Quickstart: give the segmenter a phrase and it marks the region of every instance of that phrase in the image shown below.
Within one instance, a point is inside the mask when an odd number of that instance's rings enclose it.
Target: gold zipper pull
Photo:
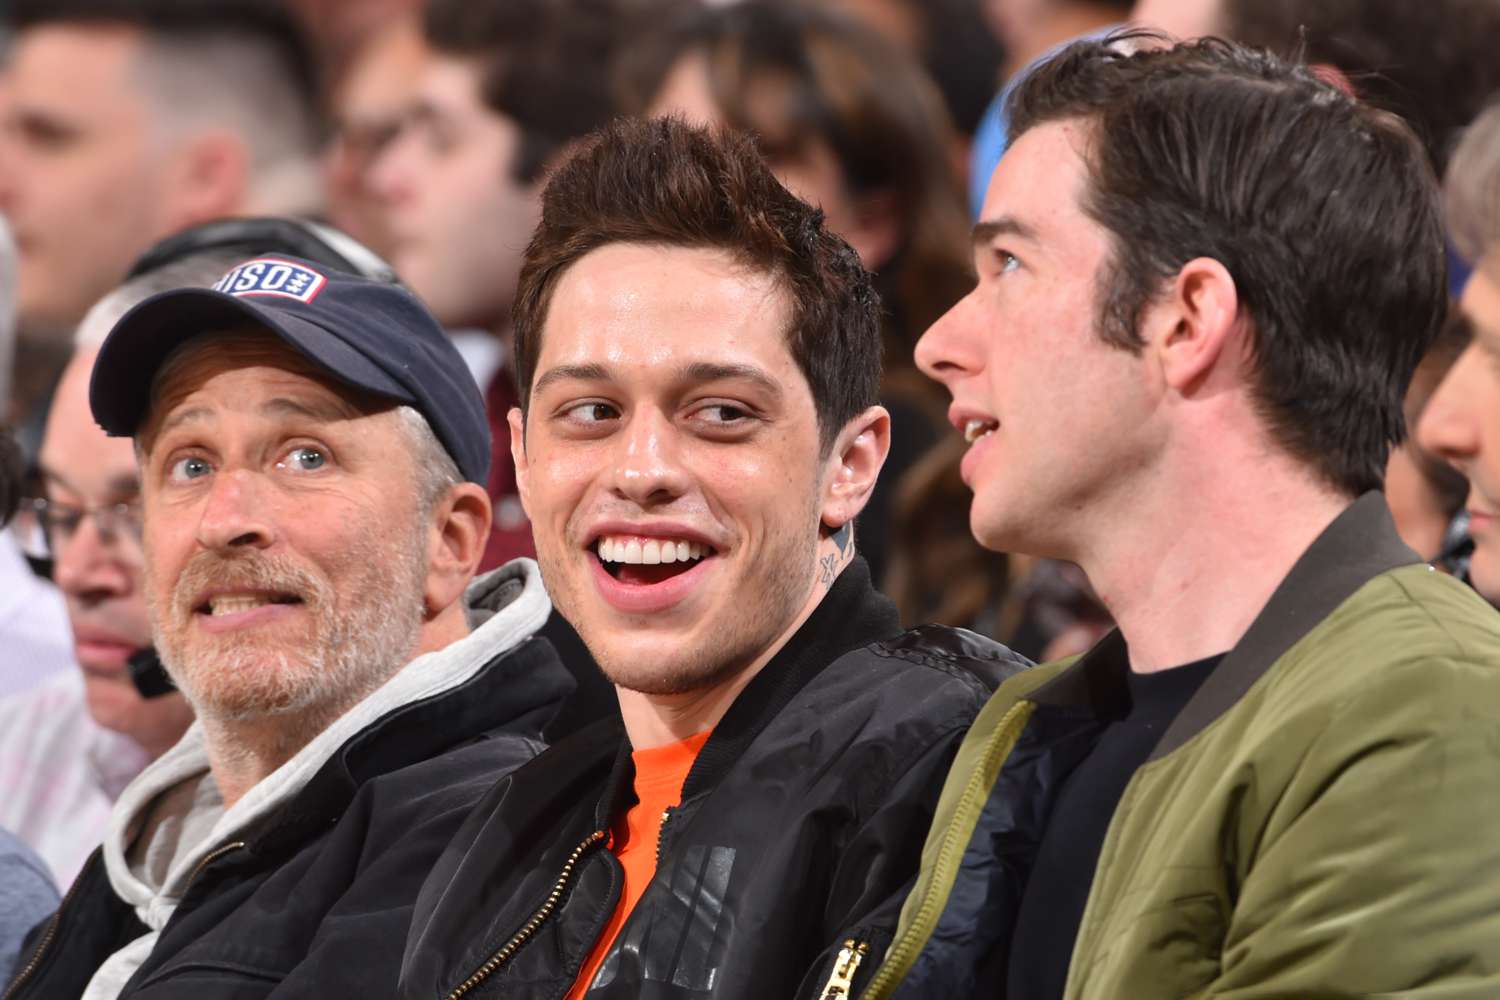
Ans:
[[[861,963],[868,952],[868,943],[847,939],[836,960],[832,973],[819,996],[821,1000],[841,1000],[851,996],[854,977]]]

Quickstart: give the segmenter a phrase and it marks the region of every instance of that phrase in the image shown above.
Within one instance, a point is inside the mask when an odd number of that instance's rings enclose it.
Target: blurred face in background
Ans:
[[[19,254],[18,312],[23,331],[60,331],[68,334],[91,304],[120,282],[136,255],[170,227],[172,146],[160,133],[152,107],[138,80],[143,41],[133,29],[110,26],[46,26],[28,29],[16,37],[6,73],[4,128],[0,130],[0,207],[12,223]]]
[[[75,656],[84,675],[86,699],[92,717],[103,727],[127,734],[152,754],[159,754],[180,737],[191,720],[191,711],[177,692],[146,701],[137,692],[128,672],[127,658],[152,642],[144,591],[144,559],[140,539],[140,484],[133,447],[128,439],[107,437],[94,421],[86,398],[95,352],[88,348],[76,355],[65,371],[51,409],[39,460],[45,497],[53,527],[49,534],[55,581],[65,597],[74,639]],[[98,512],[69,520],[67,511],[80,509]]]
[[[521,131],[508,119],[490,110],[481,99],[481,72],[477,62],[435,54],[424,68],[416,102],[401,130],[374,166],[372,182],[388,213],[390,262],[446,327],[502,330],[507,326],[524,248],[539,218],[541,181],[521,182],[513,173]]]
[[[802,144],[800,155],[792,157],[767,156],[778,179],[796,196],[824,211],[827,228],[847,240],[869,270],[879,270],[894,254],[900,242],[900,224],[893,195],[876,194],[862,199],[853,196],[839,161],[827,142],[814,138]],[[692,123],[707,126],[724,126],[725,118],[713,94],[708,60],[702,52],[689,51],[669,70],[647,110],[651,116],[677,114]],[[767,110],[762,120],[773,121],[775,95],[767,92],[763,101],[749,100],[750,107],[762,106]]]
[[[1500,603],[1500,285],[1495,272],[1500,260],[1491,259],[1489,266],[1477,269],[1466,287],[1459,306],[1473,327],[1473,338],[1428,402],[1416,432],[1419,445],[1445,458],[1469,479],[1470,489],[1466,504],[1470,519],[1469,530],[1475,546],[1470,568],[1473,586],[1492,603]]]
[[[369,39],[355,54],[334,95],[335,135],[327,163],[330,213],[333,223],[383,256],[390,256],[391,244],[386,209],[373,188],[372,169],[381,154],[399,132],[403,116],[410,107],[427,56],[418,21],[407,16],[392,23]]]
[[[1226,29],[1221,8],[1223,0],[1138,0],[1129,19],[1137,25],[1162,31],[1178,39],[1189,39],[1212,35],[1222,35]]]

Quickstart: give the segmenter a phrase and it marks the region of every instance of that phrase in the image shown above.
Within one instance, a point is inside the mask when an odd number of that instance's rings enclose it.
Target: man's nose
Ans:
[[[971,293],[953,306],[926,331],[916,345],[914,356],[917,366],[927,376],[949,387],[960,378],[975,373],[980,366],[971,334],[976,321]]]
[[[219,550],[243,547],[267,548],[274,544],[277,536],[269,507],[262,497],[257,474],[247,470],[219,471],[210,486],[200,515],[197,532],[198,541],[204,548]]]
[[[61,591],[75,598],[98,599],[127,594],[135,589],[141,570],[138,552],[115,533],[102,531],[96,516],[84,516],[69,536],[54,543],[53,560],[53,579]]]
[[[1477,354],[1478,348],[1472,345],[1459,356],[1427,403],[1415,429],[1415,436],[1420,446],[1454,464],[1460,464],[1477,454],[1480,446],[1479,415],[1475,411],[1476,407],[1490,405],[1500,412],[1500,383],[1487,386],[1484,369],[1485,360]]]
[[[689,476],[681,460],[680,432],[669,416],[653,408],[643,408],[635,411],[617,437],[612,472],[613,488],[617,494],[643,507],[666,503],[682,495],[687,489]]]
[[[372,157],[365,168],[365,175],[370,191],[381,201],[389,204],[400,202],[406,198],[411,187],[410,177],[412,173],[411,160],[415,140],[409,127],[403,125]]]

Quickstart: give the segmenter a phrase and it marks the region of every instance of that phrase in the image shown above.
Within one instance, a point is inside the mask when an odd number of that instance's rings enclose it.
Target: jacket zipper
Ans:
[[[851,938],[845,941],[838,955],[828,980],[819,995],[819,1000],[845,1000],[852,995],[854,978],[863,960],[868,953],[869,945]]]
[[[60,927],[63,912],[76,893],[85,873],[95,860],[91,855],[89,863],[74,881],[53,916],[35,953],[24,969],[14,979],[0,1000],[12,1000],[35,972],[55,938]],[[234,842],[220,847],[203,858],[194,869],[184,887],[184,891],[190,886],[208,864],[219,857],[232,851],[246,846],[244,842]]]
[[[85,876],[100,855],[97,850],[89,859],[84,868],[75,879],[53,915],[35,952],[26,966],[12,981],[0,1000],[12,1000],[39,967],[47,951],[55,939],[60,928],[63,913],[76,893]]]
[[[661,859],[667,826],[673,814],[673,807],[669,806],[663,810],[658,832],[658,838],[656,844],[656,850],[655,854],[657,866],[660,866]]]
[[[524,925],[511,938],[471,975],[448,994],[445,1000],[457,1000],[472,990],[498,970],[530,939],[555,910],[572,876],[577,863],[588,850],[606,839],[607,830],[597,830],[575,848],[565,863],[559,876],[547,898]]]
[[[223,845],[206,855],[195,867],[183,887],[183,895],[210,863],[235,850],[244,848],[247,844],[241,840]]]
[[[888,948],[879,967],[861,995],[861,1000],[887,1000],[929,939],[945,905],[970,836],[993,786],[1031,717],[1036,704],[1021,700],[1007,710],[986,742],[985,750],[970,773],[954,816],[955,822],[943,831],[932,872],[924,888],[922,881],[925,873],[919,873],[918,887],[912,893],[922,892],[916,912],[910,921],[906,921],[905,912],[913,900],[909,896],[903,909],[904,932]],[[956,830],[962,825],[962,835]]]

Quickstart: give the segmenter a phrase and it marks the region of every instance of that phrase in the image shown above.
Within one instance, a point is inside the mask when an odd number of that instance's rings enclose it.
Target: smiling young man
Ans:
[[[548,645],[531,639],[551,610],[534,563],[519,561],[471,583],[488,529],[488,438],[479,392],[447,336],[408,291],[292,257],[273,255],[238,262],[211,288],[178,288],[147,299],[120,319],[99,351],[89,394],[93,415],[110,434],[133,437],[140,470],[146,605],[160,658],[198,716],[186,735],[125,789],[111,817],[108,836],[23,964],[8,997],[130,998],[389,995],[411,906],[425,871],[493,778],[536,754],[538,733],[572,685]]]
[[[877,958],[888,939],[941,772],[992,682],[1022,663],[985,639],[936,627],[903,634],[891,604],[873,590],[851,530],[886,456],[889,417],[875,402],[879,373],[879,304],[851,248],[825,231],[819,214],[780,187],[747,138],[717,137],[673,119],[621,121],[600,133],[550,180],[522,274],[515,333],[523,406],[511,413],[512,447],[548,590],[617,689],[622,717],[582,731],[495,785],[423,886],[403,966],[400,996],[424,998],[470,992],[511,997],[821,997]]]
[[[1500,988],[1500,842],[1474,833],[1500,825],[1500,618],[1463,585],[1432,570],[1399,540],[1380,489],[1389,448],[1402,439],[1405,386],[1445,315],[1444,243],[1434,183],[1420,146],[1405,124],[1266,54],[1214,40],[1163,49],[1154,36],[1127,35],[1073,45],[1022,82],[1009,105],[1017,139],[992,179],[974,241],[978,286],[919,342],[917,362],[953,394],[952,420],[972,443],[961,470],[974,494],[969,524],[984,546],[1078,562],[1120,627],[1081,658],[1040,667],[1004,684],[977,720],[949,776],[900,930],[865,998],[1009,997],[1018,1000],[1306,996],[1492,997]]]

